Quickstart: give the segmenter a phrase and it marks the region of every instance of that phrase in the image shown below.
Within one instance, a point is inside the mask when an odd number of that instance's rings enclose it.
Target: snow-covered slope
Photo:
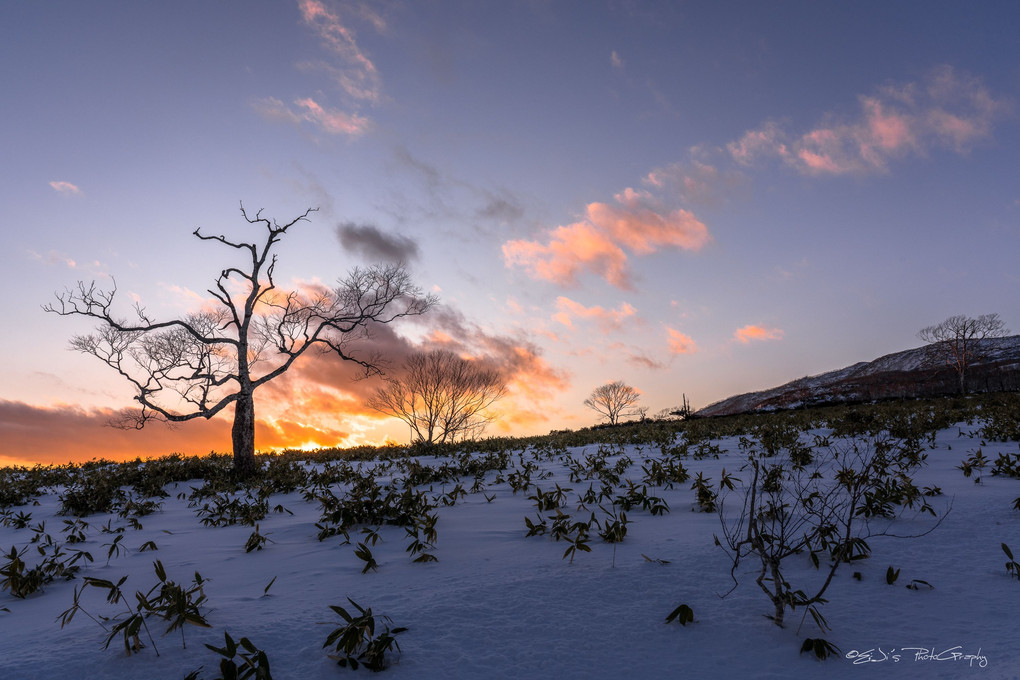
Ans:
[[[711,416],[787,408],[820,403],[939,395],[952,393],[956,390],[955,376],[950,369],[933,370],[926,365],[924,346],[887,355],[870,362],[860,362],[838,370],[799,379],[772,389],[738,395],[712,404],[698,411],[698,415]],[[1020,335],[1002,338],[980,341],[978,346],[984,359],[971,367],[968,380],[969,388],[980,392],[1020,388]]]

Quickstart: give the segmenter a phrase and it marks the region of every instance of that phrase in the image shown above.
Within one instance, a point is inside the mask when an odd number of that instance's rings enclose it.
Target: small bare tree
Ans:
[[[918,333],[918,337],[928,345],[925,349],[927,363],[934,367],[948,366],[954,370],[957,375],[960,394],[966,394],[966,378],[970,367],[986,358],[989,346],[984,340],[1003,337],[1010,333],[997,313],[992,313],[973,318],[962,315],[951,316],[941,323],[924,328]]]
[[[480,435],[493,416],[487,409],[506,394],[505,380],[498,370],[486,368],[478,362],[466,359],[446,350],[433,350],[412,355],[405,361],[401,375],[387,379],[387,386],[379,390],[368,406],[402,420],[409,426],[413,444],[432,444],[445,443]]]
[[[610,424],[616,425],[623,417],[640,414],[640,410],[632,408],[640,398],[640,394],[636,389],[618,380],[595,388],[589,397],[582,403],[608,419]]]
[[[245,255],[246,264],[224,268],[209,291],[213,308],[178,319],[157,322],[136,304],[134,321],[115,315],[113,305],[117,286],[107,292],[84,282],[57,296],[57,304],[45,305],[44,310],[64,316],[85,316],[101,322],[95,333],[73,337],[71,348],[93,355],[115,370],[132,385],[140,408],[115,426],[140,428],[152,419],[174,423],[199,418],[210,418],[233,405],[232,446],[235,472],[244,477],[256,471],[254,391],[287,371],[301,355],[313,347],[360,365],[368,375],[379,371],[380,356],[357,353],[352,341],[368,338],[372,324],[387,324],[401,317],[424,314],[437,301],[431,296],[421,297],[402,264],[354,269],[334,287],[300,292],[278,290],[273,277],[277,259],[272,249],[295,224],[306,220],[313,208],[283,225],[262,216],[262,210],[250,218],[242,204],[240,212],[247,223],[264,227],[264,238],[259,244],[193,232],[200,240],[218,242]]]

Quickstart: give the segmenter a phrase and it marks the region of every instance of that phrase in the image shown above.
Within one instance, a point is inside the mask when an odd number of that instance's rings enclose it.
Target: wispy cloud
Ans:
[[[502,249],[506,265],[523,267],[533,278],[546,280],[562,285],[576,285],[580,272],[587,271],[603,278],[612,285],[624,289],[633,289],[628,252],[635,255],[647,255],[666,248],[697,251],[711,240],[707,227],[685,209],[665,210],[649,192],[628,188],[615,196],[615,204],[597,202],[588,204],[582,220],[550,231],[546,242],[522,239],[505,242]]]
[[[726,146],[730,154],[737,163],[748,166],[767,158],[775,158],[805,174],[814,175],[864,174],[886,171],[891,161],[910,155],[924,155],[934,148],[946,148],[964,154],[978,142],[990,136],[993,125],[1010,107],[1006,100],[995,98],[980,80],[945,65],[935,69],[923,82],[884,86],[873,94],[859,96],[860,111],[855,117],[843,118],[830,113],[820,125],[803,133],[791,133],[775,120],[767,122]]]
[[[355,99],[377,102],[381,95],[381,80],[374,64],[358,45],[354,30],[340,19],[342,11],[367,21],[378,31],[385,31],[385,22],[380,15],[363,3],[348,3],[330,6],[319,0],[299,0],[299,6],[303,21],[315,31],[324,45],[336,58],[336,62],[324,65],[331,73],[344,92]],[[335,11],[333,7],[343,7]]]
[[[33,260],[39,261],[51,265],[62,265],[70,269],[75,269],[78,265],[76,261],[65,254],[54,250],[50,250],[44,255],[30,249],[28,253]]]
[[[48,183],[54,190],[63,195],[68,196],[76,196],[83,195],[82,191],[79,187],[72,183],[64,181],[52,181]]]
[[[321,92],[315,97],[298,97],[289,105],[276,97],[257,98],[252,101],[252,107],[267,120],[290,123],[297,125],[308,124],[325,134],[352,137],[361,136],[371,128],[371,120],[358,112],[361,106],[380,103],[382,96],[381,79],[376,66],[359,46],[351,22],[357,20],[380,32],[386,30],[386,23],[380,14],[367,4],[352,0],[345,2],[328,2],[324,0],[297,0],[302,21],[318,36],[326,56],[316,62],[298,64],[301,69],[325,71],[336,85],[345,103],[343,110],[323,101],[327,95]]]
[[[744,344],[747,344],[753,341],[758,341],[779,340],[784,337],[784,333],[781,329],[764,327],[755,325],[747,325],[734,332],[733,339]]]
[[[354,137],[364,134],[371,126],[370,120],[360,115],[347,113],[339,110],[325,108],[311,98],[307,98],[295,100],[293,109],[277,98],[270,97],[253,100],[252,107],[267,120],[290,123],[299,126],[303,123],[309,123],[326,134]]]
[[[651,171],[643,179],[644,185],[668,192],[687,205],[715,206],[720,204],[747,184],[747,179],[744,174],[734,169],[721,169],[717,165],[693,158],[688,162],[677,162]],[[699,152],[693,151],[692,156]]]

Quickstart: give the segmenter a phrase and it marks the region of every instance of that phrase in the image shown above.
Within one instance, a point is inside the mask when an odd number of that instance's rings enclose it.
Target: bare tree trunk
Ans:
[[[773,593],[774,615],[773,621],[776,626],[783,628],[784,623],[784,619],[786,604],[782,575],[780,571],[778,561],[772,560],[770,564],[770,571],[773,581],[774,595]]]
[[[255,449],[255,427],[254,404],[252,392],[250,388],[241,391],[235,404],[235,411],[232,432],[232,438],[234,470],[239,477],[246,478],[251,476],[256,472]]]

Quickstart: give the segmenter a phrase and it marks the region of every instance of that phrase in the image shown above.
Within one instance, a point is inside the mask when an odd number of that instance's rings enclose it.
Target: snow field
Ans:
[[[243,636],[267,652],[275,678],[338,678],[352,673],[329,659],[321,644],[340,620],[327,606],[348,606],[347,597],[410,630],[397,637],[402,653],[384,673],[389,678],[616,678],[620,677],[753,678],[1020,678],[1020,582],[1006,574],[1002,541],[1020,555],[1020,512],[1012,509],[1020,482],[983,473],[980,485],[954,467],[979,446],[991,461],[1001,452],[1016,453],[1018,442],[986,443],[958,434],[975,428],[962,425],[941,431],[914,483],[941,486],[943,494],[929,500],[940,515],[951,504],[952,510],[935,531],[917,538],[872,537],[872,557],[840,568],[821,609],[834,630],[821,634],[808,617],[797,634],[801,611],[788,612],[785,630],[765,618],[772,606],[756,586],[750,562],[738,571],[739,587],[724,599],[718,596],[731,588],[730,562],[712,540],[722,530],[717,514],[698,512],[690,482],[648,491],[667,500],[671,512],[660,517],[633,508],[625,541],[613,547],[592,534],[591,553],[577,552],[572,564],[562,557],[567,544],[545,536],[526,537],[525,516],[535,518],[534,488],[515,494],[489,471],[484,493],[469,494],[451,507],[438,507],[436,563],[412,564],[404,528],[383,526],[379,543],[370,547],[380,569],[364,574],[353,547],[365,537],[352,530],[350,546],[338,538],[316,541],[319,508],[296,492],[270,498],[295,514],[269,514],[258,525],[271,542],[260,552],[244,553],[251,526],[204,527],[177,493],[190,491],[188,482],[170,486],[162,511],[139,518],[143,530],[126,529],[124,542],[131,552],[105,561],[110,536],[98,531],[107,522],[124,525],[117,515],[89,515],[88,541],[80,545],[96,558],[79,575],[114,580],[128,574],[125,591],[146,590],[156,581],[151,563],[161,559],[171,579],[186,584],[196,570],[207,580],[209,629],[187,627],[185,650],[178,633],[159,638],[163,625],[152,622],[160,657],[150,646],[129,657],[117,638],[103,651],[104,631],[80,612],[63,630],[56,620],[83,581],[57,581],[22,601],[0,592],[0,658],[0,678],[16,680],[44,677],[179,679],[203,665],[202,678],[217,678],[218,657],[202,644],[222,645],[225,630],[236,640]],[[546,491],[558,484],[572,489],[563,511],[580,520],[599,508],[577,511],[578,494],[597,481],[572,482],[561,460],[541,459],[531,482]],[[717,458],[682,461],[693,478],[700,471],[717,487],[722,469],[748,482],[735,437],[716,441],[723,453]],[[854,664],[848,657],[821,661],[798,651],[805,637],[824,637],[857,659],[863,651],[874,662]],[[58,539],[62,521],[56,492],[23,509]],[[630,445],[614,451],[610,464],[626,454],[634,461],[622,477],[639,481],[644,460],[662,455],[655,448]],[[805,592],[821,577],[804,556],[791,558],[786,577]],[[909,511],[891,527],[894,533],[918,534],[932,527],[932,516]],[[86,589],[81,602],[92,615],[117,614],[99,589]],[[682,602],[694,608],[695,622],[684,627],[664,624],[665,615]],[[0,527],[0,549],[28,544],[30,530]],[[949,659],[957,652],[977,659],[927,660],[906,648],[929,648]],[[884,573],[889,565],[902,570],[897,583],[887,586]],[[914,578],[928,581],[935,590],[905,588]],[[738,504],[739,493],[725,491],[728,513]],[[433,484],[429,498],[452,490],[453,485]],[[596,450],[591,446],[567,450],[577,459]],[[149,539],[159,551],[137,551]]]

